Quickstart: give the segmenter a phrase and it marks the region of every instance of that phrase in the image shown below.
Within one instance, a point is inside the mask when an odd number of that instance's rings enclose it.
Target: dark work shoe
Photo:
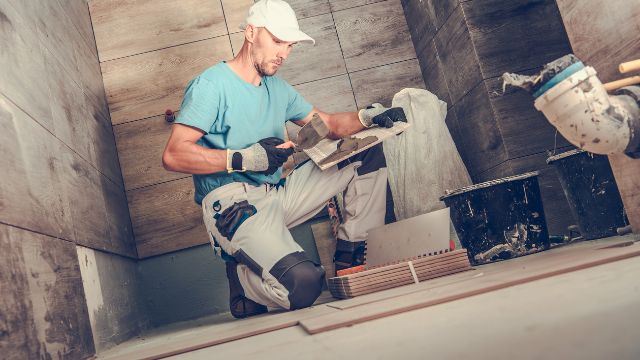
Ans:
[[[266,306],[255,302],[245,297],[244,293],[237,274],[237,263],[228,261],[226,263],[226,273],[229,281],[230,297],[230,313],[236,318],[244,318],[261,314],[266,313],[268,310]]]
[[[356,266],[363,265],[365,261],[366,248],[365,241],[354,241],[354,242],[338,239],[336,245],[336,250],[334,258],[335,267],[336,271],[345,269]]]

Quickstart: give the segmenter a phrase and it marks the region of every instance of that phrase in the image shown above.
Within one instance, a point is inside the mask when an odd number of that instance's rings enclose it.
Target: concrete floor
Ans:
[[[396,358],[475,359],[557,359],[640,359],[640,256],[628,259],[556,276],[471,297],[317,334],[311,336],[298,325],[174,356],[173,359],[205,359],[223,357],[233,359],[341,359],[367,356],[367,360]],[[100,359],[124,358],[131,359],[130,351],[178,342],[182,339],[209,337],[293,318],[316,316],[329,308],[323,305],[290,313],[271,314],[237,322],[227,314],[163,327],[100,355]],[[498,263],[483,266],[479,271],[501,268]],[[325,294],[321,302],[333,300]],[[533,256],[519,259],[527,261],[533,260]],[[571,246],[557,251],[571,251]],[[575,246],[590,246],[584,242]],[[446,277],[435,281],[447,281]]]
[[[308,335],[302,328],[297,326],[215,346],[172,357],[171,359],[190,360],[210,359],[222,356],[227,359],[399,359],[582,359],[640,359],[640,258],[632,258],[468,298],[314,335]]]

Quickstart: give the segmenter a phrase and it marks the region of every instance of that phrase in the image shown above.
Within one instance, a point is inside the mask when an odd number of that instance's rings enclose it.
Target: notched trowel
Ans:
[[[298,133],[295,143],[296,145],[296,151],[300,151],[309,149],[317,145],[320,141],[324,139],[328,136],[330,131],[323,120],[315,113],[310,121],[302,127]]]

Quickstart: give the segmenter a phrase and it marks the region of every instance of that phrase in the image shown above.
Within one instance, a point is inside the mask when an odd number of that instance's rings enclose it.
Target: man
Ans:
[[[311,306],[321,292],[325,275],[323,268],[309,259],[287,229],[303,222],[315,215],[333,195],[345,190],[345,207],[344,222],[340,229],[336,262],[343,267],[361,264],[366,232],[371,228],[384,224],[387,180],[385,160],[380,145],[361,153],[323,172],[310,161],[297,168],[284,182],[280,181],[282,165],[293,152],[291,147],[283,143],[285,122],[289,120],[303,126],[317,113],[330,130],[329,137],[340,138],[374,125],[392,126],[394,120],[400,120],[398,112],[380,107],[365,109],[360,112],[329,114],[314,108],[287,83],[274,75],[287,58],[293,46],[299,42],[316,42],[300,30],[292,8],[282,0],[261,0],[252,6],[243,26],[245,39],[243,47],[233,60],[220,63],[206,70],[188,84],[178,117],[163,155],[163,164],[167,170],[193,174],[196,202],[202,205],[205,224],[216,253],[225,258],[230,287],[230,307],[232,315],[239,318],[265,313],[268,306],[295,309]]]

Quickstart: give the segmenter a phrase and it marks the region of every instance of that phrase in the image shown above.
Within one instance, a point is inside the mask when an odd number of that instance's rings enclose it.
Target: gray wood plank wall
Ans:
[[[89,3],[107,96],[132,219],[138,254],[142,258],[174,251],[208,242],[198,207],[191,199],[193,192],[189,176],[165,171],[161,164],[161,154],[171,129],[161,115],[168,108],[178,111],[185,84],[204,69],[222,60],[230,60],[242,45],[243,35],[239,27],[253,0],[192,0],[180,2],[164,0],[143,0],[134,2],[121,0],[91,0]],[[319,109],[332,112],[353,111],[374,102],[390,105],[392,96],[401,89],[407,87],[425,88],[400,0],[375,1],[292,0],[291,4],[297,14],[301,28],[317,40],[316,47],[302,45],[295,48],[279,74]],[[137,14],[136,21],[129,21],[131,14]],[[127,34],[126,40],[116,34]]]
[[[0,357],[9,359],[54,358],[87,358],[95,352],[76,251],[78,245],[130,258],[137,258],[129,212],[112,129],[86,0],[58,0],[36,1],[7,0],[0,2],[0,146],[3,155],[0,164],[3,173],[0,188],[0,303]]]
[[[449,112],[446,121],[454,140],[474,182],[480,182],[533,170],[542,170],[540,180],[548,225],[552,233],[565,233],[567,225],[574,223],[554,169],[545,165],[546,151],[557,148],[559,152],[566,150],[569,145],[534,107],[532,97],[528,94],[510,89],[503,95],[499,76],[505,72],[535,72],[544,64],[570,52],[571,48],[555,0],[472,0],[468,1],[450,0],[401,0],[405,13],[424,79],[426,88],[448,103]]]
[[[640,0],[616,0],[604,2],[595,0],[558,0],[558,6],[568,35],[575,54],[587,64],[594,67],[598,71],[598,76],[604,83],[637,74],[633,73],[621,75],[618,71],[618,65],[623,62],[640,59],[640,39],[637,34],[640,29]],[[627,214],[636,234],[640,234],[640,160],[630,158],[620,153],[609,157],[609,158]]]

